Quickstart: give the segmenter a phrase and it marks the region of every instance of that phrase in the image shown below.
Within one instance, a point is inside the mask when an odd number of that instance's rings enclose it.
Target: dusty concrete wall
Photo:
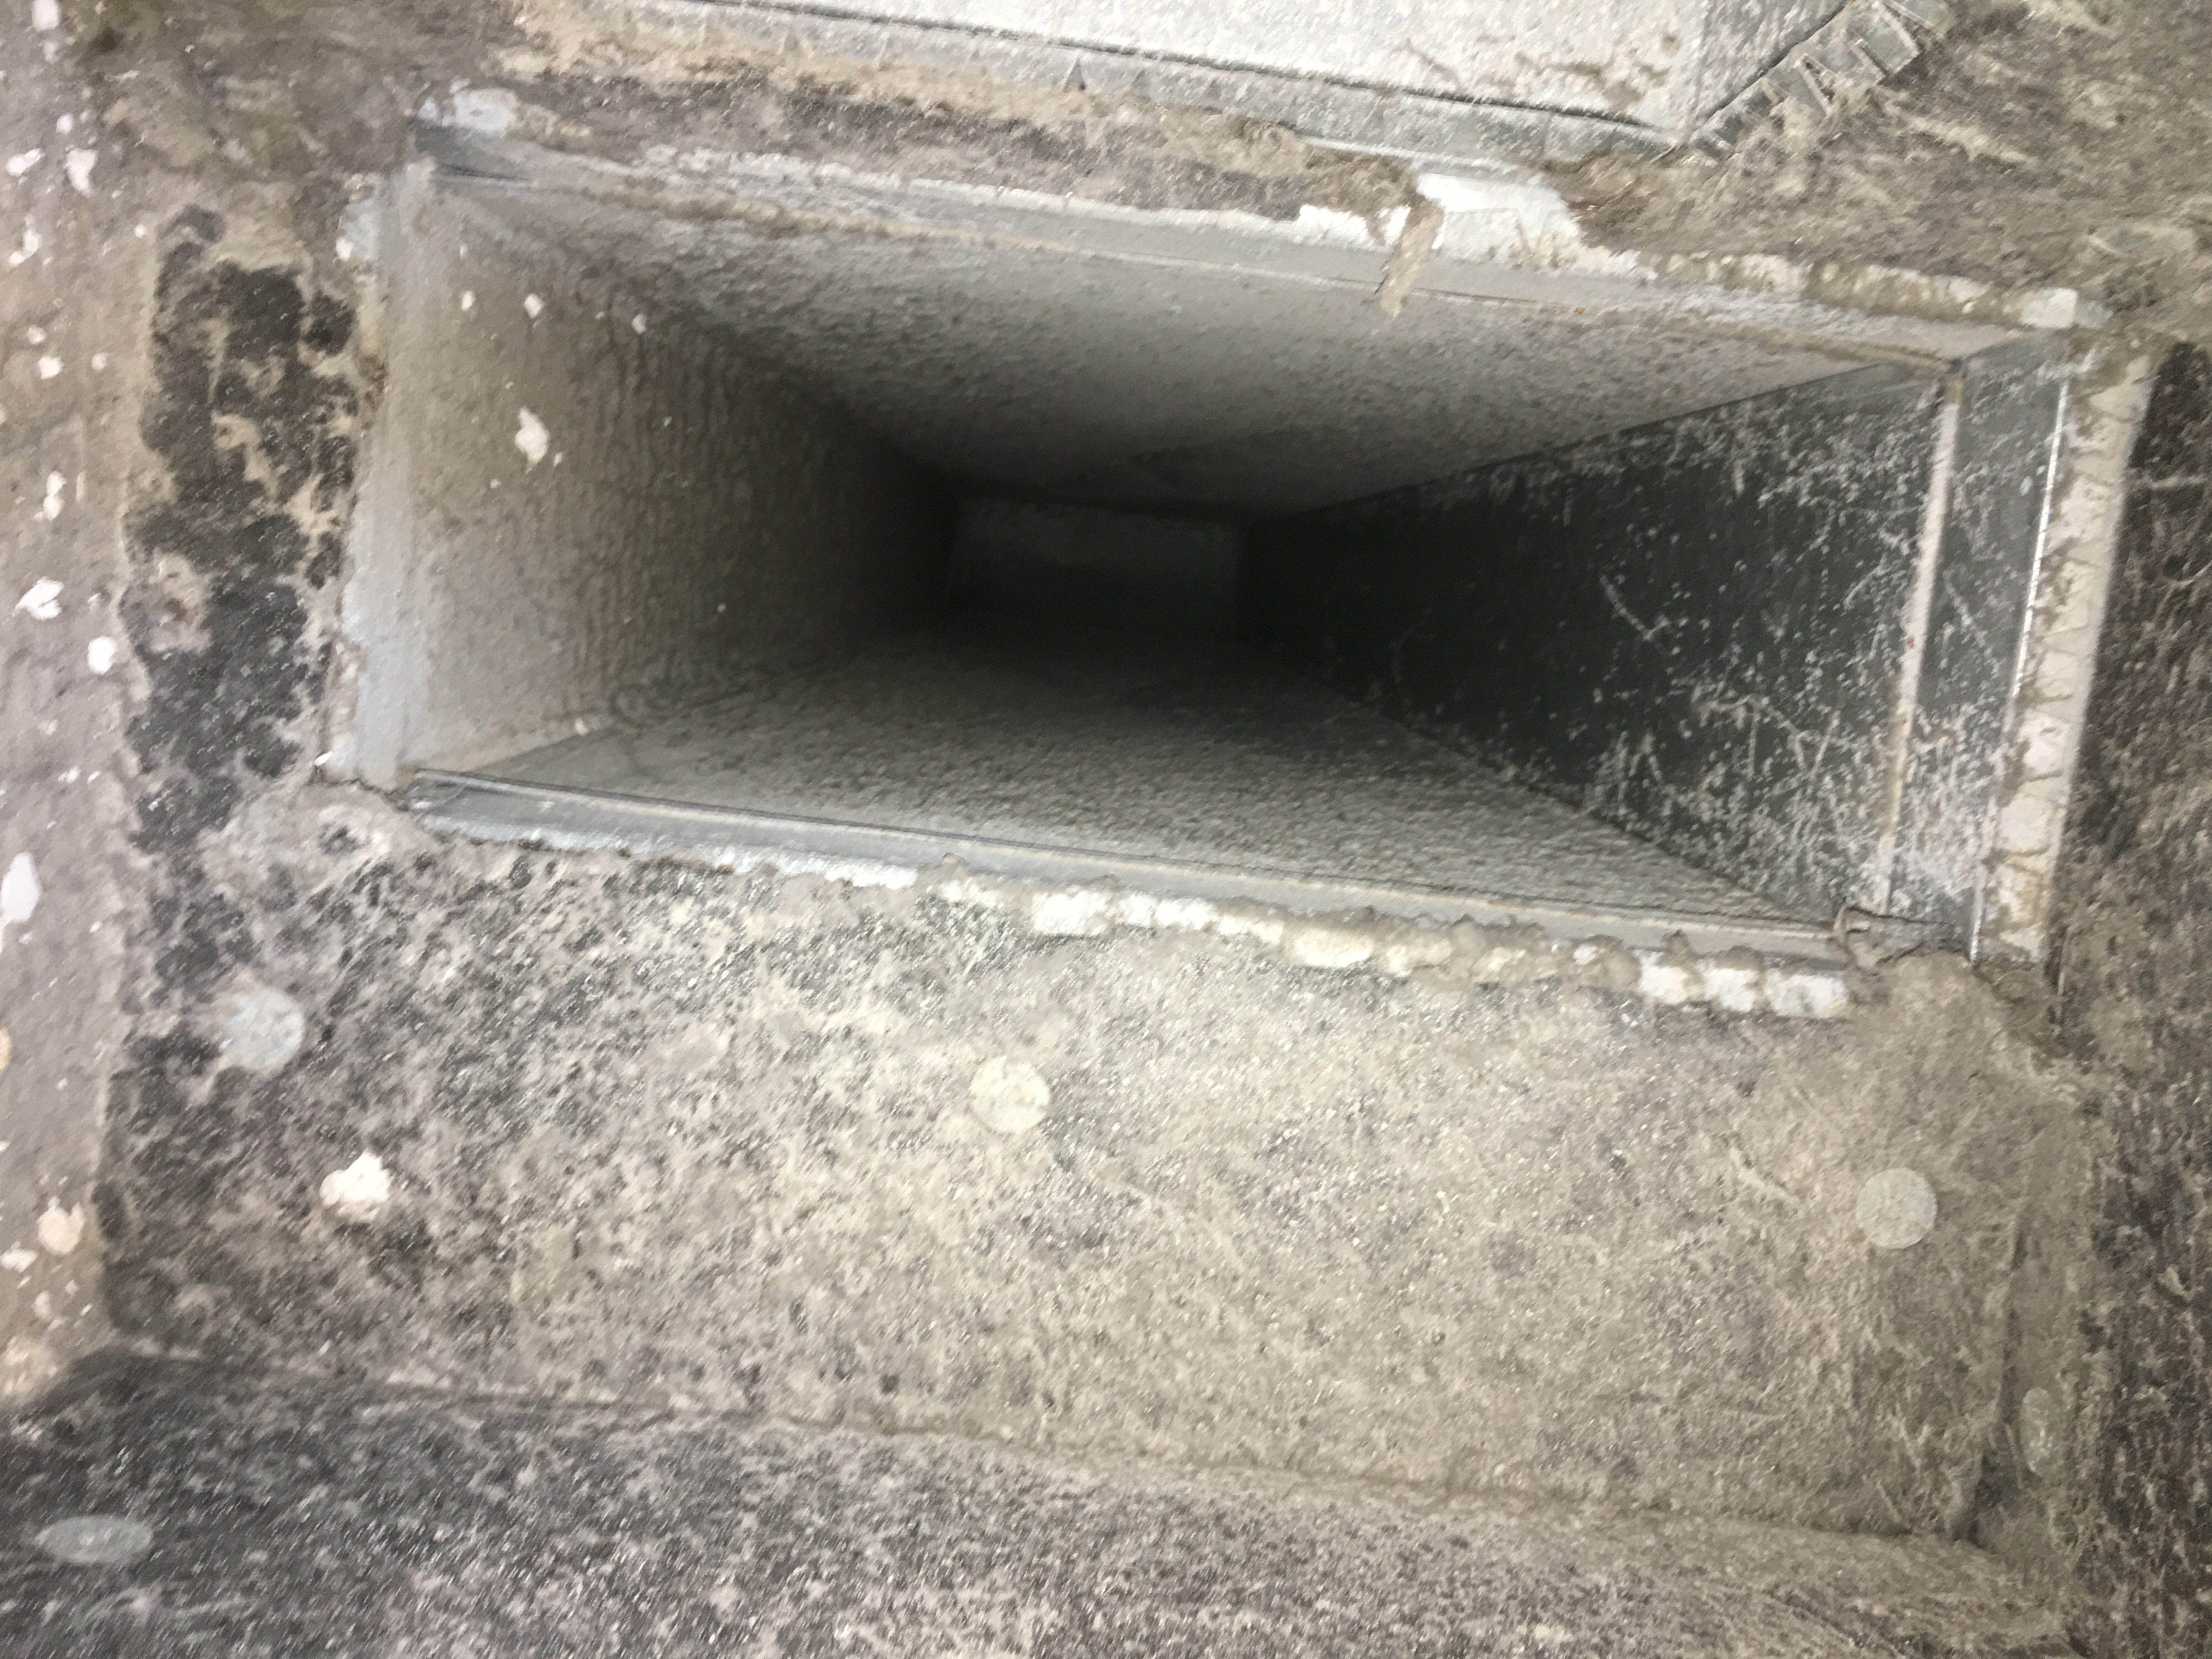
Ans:
[[[2003,1325],[2024,1173],[2066,1090],[2004,1032],[1990,998],[1953,963],[1910,970],[1890,1006],[1835,1027],[1674,1013],[1588,988],[1498,988],[1452,975],[1302,968],[1240,939],[1126,933],[1071,939],[929,896],[436,842],[372,793],[312,782],[364,382],[374,379],[344,290],[273,257],[269,241],[194,210],[165,222],[145,439],[158,465],[131,518],[131,628],[154,692],[134,729],[149,908],[135,945],[143,1002],[116,1090],[100,1201],[113,1312],[137,1341],[351,1373],[701,1405],[1468,1488],[1498,1485],[1885,1530],[1965,1527],[1999,1425]],[[1898,1164],[1925,1172],[1942,1206],[1937,1231],[1906,1251],[1874,1250],[1851,1220],[1864,1177]]]
[[[1838,1027],[1668,1014],[1585,988],[1498,991],[1452,978],[1299,968],[1249,942],[1173,935],[1061,939],[920,894],[435,843],[369,797],[319,791],[265,800],[228,830],[218,879],[255,901],[253,969],[300,1000],[311,1039],[281,1072],[251,1075],[175,1038],[148,1042],[125,1090],[107,1188],[118,1316],[142,1339],[201,1351],[456,1386],[626,1398],[1467,1489],[1498,1486],[1880,1530],[1963,1527],[1997,1425],[2008,1273],[2031,1133],[2062,1096],[1996,1025],[1985,994],[1954,965],[1913,972],[1889,1011]],[[1871,1249],[1851,1218],[1865,1177],[1900,1164],[1923,1170],[1941,1196],[1938,1232],[1906,1252]]]
[[[2052,1385],[2046,1406],[2061,1437],[2043,1484],[2029,1483],[2030,1540],[2079,1568],[2094,1603],[2087,1632],[2100,1653],[2184,1656],[2212,1650],[2212,1537],[2204,1525],[2212,1468],[2212,357],[2189,347],[2169,356],[2157,379],[2132,463],[2116,573],[2062,877],[2063,942],[2054,964],[2062,1032],[2069,1045],[2114,1074],[2093,1103],[2098,1153],[2084,1192],[2095,1271],[2078,1285],[2070,1308],[2089,1349],[2086,1369]]]
[[[331,768],[387,785],[406,764],[470,765],[605,724],[618,712],[697,697],[748,670],[774,665],[927,612],[940,589],[951,507],[917,467],[699,329],[436,191],[421,169],[400,180],[388,211],[350,219],[384,298],[370,313],[384,361],[385,398],[351,544],[343,618],[359,665],[350,722],[342,720]]]
[[[137,674],[120,640],[118,525],[130,489],[151,251],[110,198],[116,150],[55,27],[11,7],[0,32],[0,1402],[52,1382],[67,1360],[106,1340],[91,1200],[108,1076],[121,1051],[120,979],[135,865],[119,830],[131,781],[124,730]]]
[[[131,483],[125,641],[143,661],[130,806],[144,853],[128,961],[135,1004],[100,1208],[118,1257],[115,1305],[137,1339],[306,1363],[642,1396],[748,1399],[811,1414],[975,1424],[1024,1437],[1546,1487],[1883,1526],[1958,1524],[1999,1440],[1996,1362],[2027,1136],[2064,1097],[1955,968],[1905,981],[1894,1008],[1832,1030],[1664,1014],[1589,990],[1499,992],[1289,968],[1226,941],[1044,941],[990,917],[611,860],[542,860],[428,841],[369,793],[313,786],[362,392],[377,383],[330,250],[344,173],[387,171],[407,106],[506,38],[475,9],[179,9],[102,46],[122,121],[181,171],[146,192],[161,279],[143,435],[153,461]],[[1086,150],[1074,115],[1044,131],[935,104],[823,131],[828,94],[747,72],[712,94],[838,156],[932,143],[985,178],[1054,170],[1146,200],[1185,187],[1296,205],[1309,188],[1294,148],[1248,175],[1158,161],[1141,120]],[[1923,1245],[1884,1255],[1853,1241],[1855,1176],[1901,1161],[1934,1177],[1944,1219]],[[1008,1141],[973,1116],[975,1071],[1000,1054],[1030,1060],[1052,1091],[1044,1122]],[[149,275],[123,241],[56,274],[95,273],[132,305]],[[112,801],[64,849],[86,859],[125,812]],[[90,586],[114,551],[113,519],[72,568]],[[368,1172],[323,1188],[373,1151],[392,1184],[380,1204]],[[578,110],[618,94],[580,74],[562,91]],[[1453,1285],[1458,1301],[1405,1301],[1400,1285]],[[1234,1322],[1242,1306],[1279,1315],[1273,1331]],[[0,975],[34,959],[11,932]]]

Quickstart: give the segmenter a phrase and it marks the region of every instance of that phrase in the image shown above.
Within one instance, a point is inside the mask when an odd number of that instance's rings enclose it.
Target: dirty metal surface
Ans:
[[[1249,568],[1255,626],[1284,643],[1292,661],[1698,862],[1753,886],[1799,915],[1824,918],[1845,903],[1929,923],[1948,939],[1969,940],[1996,795],[1999,758],[2037,568],[2063,380],[2057,349],[2027,342],[1969,359],[1958,385],[1898,369],[1873,369],[1483,471],[1468,479],[1262,526]]]
[[[1709,110],[1726,103],[1832,9],[1829,0],[1578,0],[1549,6],[1534,0],[1452,0],[1446,5],[1334,9],[1253,0],[1193,10],[1140,0],[858,0],[834,6],[767,0],[726,0],[712,6],[653,5],[640,9],[671,21],[690,12],[716,30],[805,43],[866,60],[885,56],[981,65],[1009,78],[1130,92],[1278,121],[1316,137],[1405,153],[1482,156],[1503,152],[1569,163],[1597,153],[1656,154],[1680,141]]]
[[[2007,722],[2020,686],[2025,629],[2046,532],[2067,386],[2066,349],[2061,343],[2033,339],[1979,354],[1961,365],[1957,436],[1917,679],[1886,911],[1929,921],[1951,938],[1977,942],[1996,812]]]

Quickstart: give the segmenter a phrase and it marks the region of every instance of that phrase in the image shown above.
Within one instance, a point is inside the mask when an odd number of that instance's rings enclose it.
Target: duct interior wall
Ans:
[[[2033,585],[2063,363],[2037,339],[1984,349],[1960,376],[1908,364],[1828,372],[1731,343],[1706,366],[1712,406],[1559,446],[1560,380],[1587,428],[1616,376],[1627,407],[1650,406],[1662,377],[1600,318],[1424,296],[1399,319],[1310,274],[812,230],[700,246],[696,227],[625,220],[638,255],[557,190],[489,195],[421,165],[376,216],[389,392],[354,534],[345,620],[356,649],[352,720],[330,744],[332,770],[388,786],[419,767],[782,813],[1291,874],[1700,915],[1826,921],[1844,905],[1972,940],[2017,648]],[[1194,655],[1158,643],[1235,635],[1243,651]]]
[[[942,589],[953,504],[927,471],[799,386],[706,332],[642,307],[619,282],[434,190],[402,188],[379,237],[388,255],[381,325],[389,390],[353,536],[343,617],[360,663],[351,729],[333,763],[383,785],[416,764],[472,765],[649,709],[678,706],[726,688],[745,669],[799,662],[908,620]]]
[[[1810,917],[1850,906],[1927,922],[1953,941],[1971,939],[1996,805],[1996,769],[2039,555],[2061,380],[2051,349],[2031,342],[1978,355],[1957,380],[1875,368],[1263,526],[1245,565],[1248,626],[1313,674]]]

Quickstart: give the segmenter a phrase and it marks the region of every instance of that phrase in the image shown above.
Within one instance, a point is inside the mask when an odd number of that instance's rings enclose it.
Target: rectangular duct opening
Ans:
[[[1723,325],[1694,310],[1455,289],[1449,238],[1394,309],[1335,242],[1220,215],[1157,246],[1152,215],[1069,216],[1007,230],[1003,197],[917,220],[855,210],[849,182],[777,184],[715,209],[422,165],[376,206],[387,382],[347,590],[355,710],[331,764],[384,787],[418,777],[464,828],[635,848],[758,846],[828,869],[956,860],[981,872],[1431,915],[1502,914],[1657,942],[1675,928],[1816,954],[1839,906],[1908,919],[1943,939],[1971,936],[2035,562],[2061,384],[2045,340],[1994,336],[1960,362],[1820,327]]]

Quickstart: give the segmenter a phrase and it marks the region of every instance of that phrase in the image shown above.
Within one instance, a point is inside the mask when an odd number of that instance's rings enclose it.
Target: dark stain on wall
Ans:
[[[149,687],[128,732],[141,774],[132,840],[148,859],[147,969],[135,989],[134,1036],[115,1082],[110,1126],[111,1164],[181,1206],[211,1190],[224,1158],[250,1156],[249,1149],[194,1146],[193,1155],[161,1164],[158,1149],[173,1143],[155,1126],[176,1123],[191,1086],[214,1075],[217,1047],[182,1017],[247,968],[256,951],[252,903],[209,868],[208,849],[258,792],[307,775],[329,649],[318,621],[339,570],[353,482],[358,397],[352,373],[353,316],[348,305],[307,292],[289,270],[244,266],[216,253],[224,225],[206,210],[187,210],[171,221],[159,281],[142,437],[167,474],[167,487],[136,509],[127,527],[133,576],[122,606]],[[130,1208],[123,1183],[111,1178],[100,1189],[101,1221],[117,1246],[118,1310],[131,1296]]]
[[[2082,1316],[2093,1383],[2080,1476],[2089,1510],[2084,1536],[2084,1582],[2101,1622],[2085,1638],[2112,1655],[2198,1655],[2212,1646],[2212,357],[2191,346],[2169,356],[2157,380],[2135,456],[2099,675],[2083,748],[2063,873],[2063,942],[2054,956],[2061,1032],[2071,1048],[2117,1074],[2100,1103],[2105,1142],[2095,1173],[2092,1239],[2103,1281]]]

